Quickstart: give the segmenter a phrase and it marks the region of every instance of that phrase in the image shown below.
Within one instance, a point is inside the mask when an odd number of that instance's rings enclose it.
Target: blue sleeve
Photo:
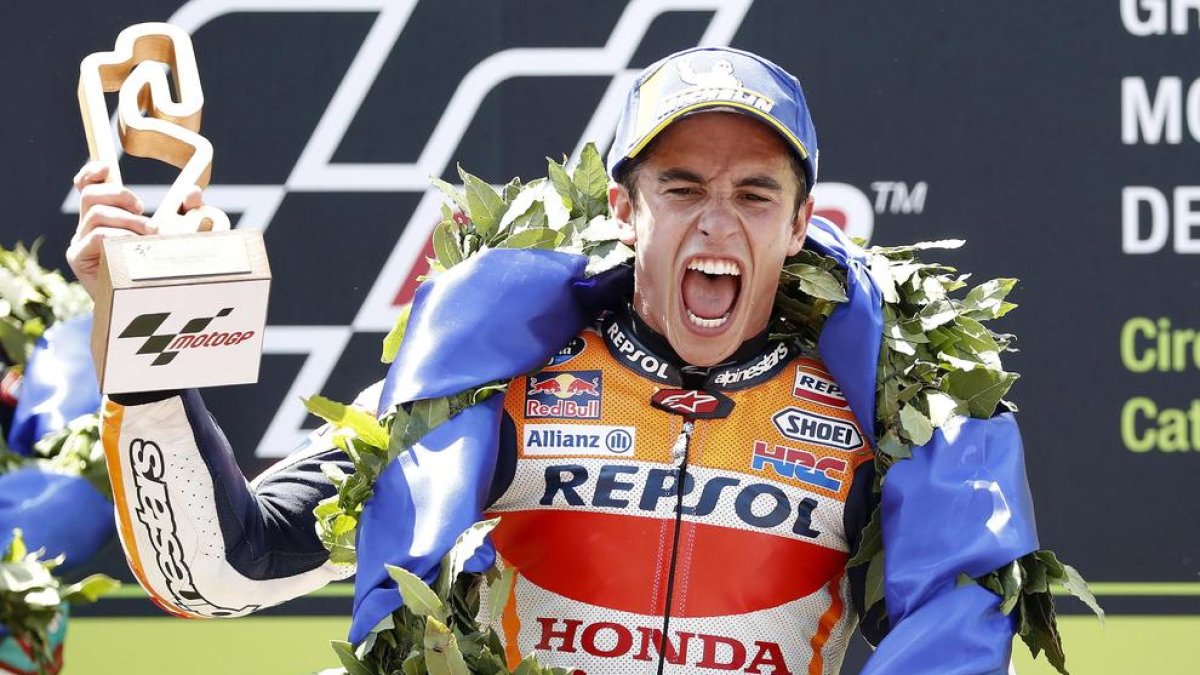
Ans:
[[[897,462],[888,472],[883,488],[884,591],[891,629],[863,671],[863,675],[906,675],[914,673],[938,673],[942,675],[977,675],[1007,672],[1016,620],[999,612],[999,596],[976,585],[957,586],[958,574],[981,577],[1038,548],[1032,503],[1025,474],[1022,445],[1014,417],[1006,413],[986,420],[957,418],[938,431],[928,444],[913,449],[913,458]]]

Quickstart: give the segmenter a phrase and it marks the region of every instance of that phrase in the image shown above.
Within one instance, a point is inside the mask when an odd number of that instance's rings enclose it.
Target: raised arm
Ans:
[[[331,564],[315,530],[314,505],[337,491],[321,471],[320,464],[332,462],[348,473],[354,469],[346,455],[331,445],[326,428],[311,434],[303,447],[248,484],[225,438],[195,390],[181,392],[116,396],[105,400],[103,438],[112,483],[120,537],[132,571],[157,604],[170,613],[187,617],[238,617],[298,596],[353,573],[353,566]]]
[[[352,567],[332,565],[316,533],[313,507],[336,490],[320,470],[321,463],[336,463],[347,473],[354,471],[347,457],[333,446],[324,430],[314,433],[300,449],[250,484],[243,476],[226,439],[196,390],[114,396],[104,401],[102,434],[112,483],[120,537],[132,570],[155,601],[171,614],[190,617],[239,616],[302,595],[331,581],[352,575]],[[80,192],[80,220],[66,258],[89,294],[96,288],[101,242],[107,237],[153,234],[139,199],[123,186],[105,183],[110,168],[91,162],[76,175],[75,184]],[[200,206],[200,194],[196,190],[185,199],[185,209]]]

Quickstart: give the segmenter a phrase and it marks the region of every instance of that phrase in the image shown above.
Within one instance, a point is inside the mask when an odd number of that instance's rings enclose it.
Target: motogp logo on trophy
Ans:
[[[156,355],[150,366],[162,366],[171,363],[182,349],[197,348],[211,348],[237,345],[250,339],[255,335],[255,331],[204,332],[215,318],[228,316],[232,312],[232,308],[223,308],[215,316],[192,318],[176,333],[155,334],[156,332],[172,315],[168,312],[144,314],[134,317],[117,338],[143,338],[144,341],[136,353],[140,355]]]

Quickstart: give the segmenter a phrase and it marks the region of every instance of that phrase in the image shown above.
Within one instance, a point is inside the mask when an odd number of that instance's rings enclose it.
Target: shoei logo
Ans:
[[[772,418],[773,423],[782,435],[790,439],[843,450],[851,450],[863,446],[862,435],[854,425],[846,421],[809,412],[796,407],[790,406],[777,412]]]
[[[227,332],[217,331],[205,332],[211,322],[217,318],[227,316],[232,312],[232,308],[224,308],[214,316],[194,318],[190,320],[176,333],[157,334],[158,329],[172,316],[169,312],[145,314],[135,317],[117,337],[121,339],[143,339],[143,343],[136,353],[140,355],[155,355],[150,366],[163,366],[172,362],[181,350],[196,348],[212,348],[234,346],[253,338],[256,331],[239,331]]]

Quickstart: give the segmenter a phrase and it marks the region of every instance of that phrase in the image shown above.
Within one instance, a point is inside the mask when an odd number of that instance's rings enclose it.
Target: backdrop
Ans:
[[[419,272],[438,197],[427,188],[430,175],[454,181],[456,161],[492,182],[545,173],[545,156],[572,155],[588,139],[607,147],[623,93],[635,71],[671,51],[698,44],[727,44],[759,52],[801,77],[817,124],[822,157],[818,209],[878,244],[963,236],[969,245],[944,259],[983,278],[1020,277],[1014,300],[1022,306],[1001,324],[1021,339],[1010,366],[1024,375],[1011,394],[1019,406],[1043,544],[1082,569],[1113,615],[1200,614],[1200,509],[1193,504],[1200,452],[1200,327],[1194,254],[1200,252],[1200,61],[1196,60],[1200,4],[1181,0],[962,1],[819,3],[772,0],[495,1],[323,0],[127,0],[118,4],[47,1],[7,6],[0,65],[5,105],[0,106],[1,244],[43,238],[42,261],[58,268],[76,220],[70,179],[87,154],[74,91],[82,56],[111,48],[119,30],[137,21],[170,20],[192,31],[207,100],[203,131],[217,149],[209,202],[227,210],[240,226],[264,229],[274,277],[261,383],[208,391],[206,397],[251,475],[294,448],[314,420],[305,416],[298,396],[319,393],[344,400],[383,375],[378,346]],[[132,158],[124,164],[127,182],[152,204],[175,170]],[[345,612],[346,598],[317,598],[276,610],[304,614]],[[145,602],[106,601],[91,614],[151,613]],[[119,554],[110,549],[98,567],[128,577]]]

